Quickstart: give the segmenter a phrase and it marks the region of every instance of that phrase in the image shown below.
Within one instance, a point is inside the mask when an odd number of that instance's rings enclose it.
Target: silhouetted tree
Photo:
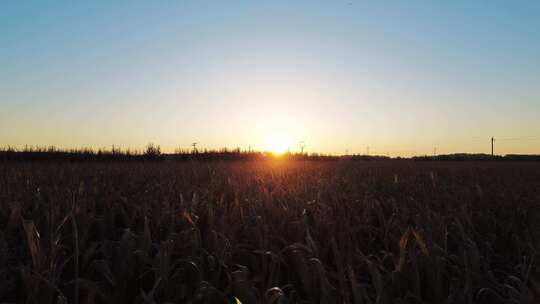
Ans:
[[[152,160],[161,158],[161,149],[159,145],[154,145],[153,143],[149,143],[146,148],[146,149],[144,153],[144,157],[147,159],[151,159]]]

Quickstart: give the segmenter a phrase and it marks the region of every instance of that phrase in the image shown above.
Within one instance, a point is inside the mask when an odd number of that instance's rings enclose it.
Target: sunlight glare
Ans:
[[[291,148],[292,148],[292,139],[288,136],[284,134],[273,134],[266,137],[265,150],[276,154],[282,154],[284,153]]]

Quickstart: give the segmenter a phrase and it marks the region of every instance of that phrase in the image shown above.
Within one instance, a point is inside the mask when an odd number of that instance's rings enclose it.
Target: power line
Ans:
[[[502,141],[529,141],[540,140],[540,137],[512,137],[506,138],[502,137],[504,138],[497,138],[497,140]]]
[[[301,152],[302,155],[304,153],[304,149],[306,146],[306,145],[305,141],[301,141],[300,140],[299,145]]]

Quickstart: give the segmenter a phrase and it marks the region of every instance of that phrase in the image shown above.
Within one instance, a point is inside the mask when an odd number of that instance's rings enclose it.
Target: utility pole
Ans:
[[[492,137],[491,140],[491,155],[494,156],[494,137]]]
[[[367,155],[368,157],[370,153],[370,148],[368,145],[366,149]]]
[[[302,154],[304,153],[304,149],[306,145],[304,141],[300,141],[302,142],[299,142],[299,146],[301,150],[301,154]]]
[[[197,147],[196,149],[197,144],[198,143],[194,142],[190,145],[193,147],[193,152],[196,153],[197,153]]]
[[[433,152],[434,156],[437,156],[437,149],[435,146],[434,150],[434,154]]]

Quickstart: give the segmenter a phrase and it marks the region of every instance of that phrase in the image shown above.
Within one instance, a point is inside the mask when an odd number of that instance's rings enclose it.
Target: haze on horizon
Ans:
[[[235,147],[265,150],[273,139],[280,146],[286,141],[296,151],[298,141],[306,141],[308,151],[331,153],[364,153],[369,145],[372,154],[408,155],[431,154],[435,146],[440,153],[472,152],[489,153],[489,138],[496,137],[496,154],[540,154],[540,1],[279,1],[164,1],[159,3],[143,1],[94,1],[83,3],[68,1],[14,1],[0,3],[0,146],[53,145],[60,147],[116,147],[142,149],[149,141],[158,144],[167,152],[179,147],[188,149],[193,141],[206,148]]]

